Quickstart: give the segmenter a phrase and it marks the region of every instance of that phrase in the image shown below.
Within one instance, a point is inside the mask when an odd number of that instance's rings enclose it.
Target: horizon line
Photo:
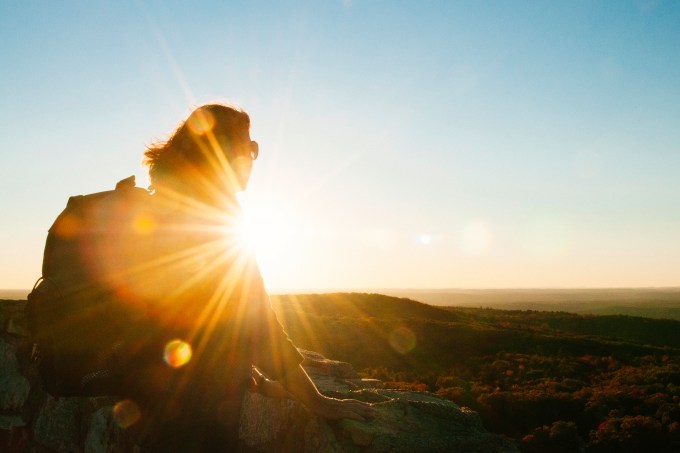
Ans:
[[[420,292],[427,292],[486,291],[593,291],[616,290],[663,290],[680,291],[680,286],[585,286],[581,287],[571,286],[567,287],[560,286],[530,287],[525,287],[412,287],[368,287],[350,288],[346,287],[340,288],[276,288],[268,289],[267,292],[272,295],[295,294],[334,293],[378,293],[387,291],[390,292],[407,292],[411,291]],[[27,296],[31,289],[24,288],[0,288],[0,293],[13,293],[25,292]]]
[[[328,288],[312,287],[308,287],[272,288],[271,291],[346,291],[350,290],[355,291],[378,290],[518,290],[549,289],[680,289],[680,284],[678,285],[651,285],[629,286],[520,286],[512,287],[508,286],[488,287],[458,287],[454,286],[436,287],[428,287],[424,286],[420,287],[411,286],[399,287],[384,287],[380,286],[372,287],[332,287]],[[30,288],[0,288],[0,291],[30,291]]]
[[[274,288],[267,290],[271,294],[275,294],[297,292],[308,293],[319,292],[323,293],[346,292],[364,292],[387,291],[428,291],[435,292],[458,291],[527,291],[570,290],[578,291],[583,290],[680,290],[680,285],[678,286],[593,286],[574,287],[548,286],[542,287],[538,286],[534,287],[379,287],[343,288]]]

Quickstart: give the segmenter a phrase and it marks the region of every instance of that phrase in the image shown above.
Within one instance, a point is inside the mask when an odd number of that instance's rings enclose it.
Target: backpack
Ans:
[[[128,303],[115,285],[116,271],[106,267],[106,261],[120,259],[116,252],[121,244],[137,240],[132,223],[150,204],[150,193],[144,189],[136,187],[134,175],[117,183],[115,190],[70,197],[66,206],[49,230],[44,251],[42,275],[28,296],[27,311],[28,327],[34,342],[34,354],[45,389],[53,396],[94,396],[118,394],[125,374],[125,365],[134,331],[143,331],[139,324],[143,322],[144,314]]]

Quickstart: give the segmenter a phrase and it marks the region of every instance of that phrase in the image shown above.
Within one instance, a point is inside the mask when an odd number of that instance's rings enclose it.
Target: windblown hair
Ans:
[[[187,183],[192,174],[205,173],[206,165],[214,161],[216,152],[220,152],[231,161],[233,146],[248,140],[250,124],[250,119],[247,113],[237,107],[221,104],[206,104],[194,110],[186,120],[180,124],[167,141],[157,142],[147,147],[144,153],[143,163],[149,166],[149,176],[153,187],[165,186],[178,188]]]

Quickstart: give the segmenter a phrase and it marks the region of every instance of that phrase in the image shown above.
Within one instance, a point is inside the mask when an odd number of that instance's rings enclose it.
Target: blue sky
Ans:
[[[120,179],[135,173],[143,184],[144,170],[140,165],[144,145],[167,136],[195,105],[219,99],[243,106],[252,115],[252,134],[262,148],[244,204],[252,224],[262,271],[269,288],[534,287],[680,286],[680,3],[672,1],[568,1],[558,2],[444,1],[398,2],[357,0],[285,2],[0,2],[0,157],[1,251],[0,288],[26,288],[38,277],[45,232],[70,195],[109,189]]]

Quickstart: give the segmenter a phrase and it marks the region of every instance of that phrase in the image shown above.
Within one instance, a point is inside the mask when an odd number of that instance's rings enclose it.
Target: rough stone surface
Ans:
[[[37,416],[33,428],[33,438],[35,442],[43,446],[51,447],[61,451],[75,452],[80,450],[80,413],[79,415],[80,402],[78,398],[56,398],[48,397]]]
[[[28,380],[20,374],[18,366],[16,354],[10,344],[0,338],[0,369],[2,372],[0,375],[0,410],[4,411],[9,410],[16,410],[21,408],[27,400],[30,388]]]
[[[328,359],[315,352],[301,351],[305,357],[303,366],[322,392],[334,397],[353,398],[373,403],[376,409],[375,419],[365,422],[350,420],[326,421],[312,415],[299,403],[286,399],[274,399],[250,392],[245,394],[240,433],[244,451],[257,452],[307,453],[404,452],[516,452],[514,445],[502,437],[485,431],[476,413],[434,395],[426,393],[378,389],[376,380],[362,380],[350,364]],[[47,395],[41,387],[37,371],[30,359],[31,346],[25,326],[24,301],[0,301],[0,451],[42,453],[65,452],[110,453],[139,451],[128,432],[117,425],[112,411],[117,398],[55,398]]]

